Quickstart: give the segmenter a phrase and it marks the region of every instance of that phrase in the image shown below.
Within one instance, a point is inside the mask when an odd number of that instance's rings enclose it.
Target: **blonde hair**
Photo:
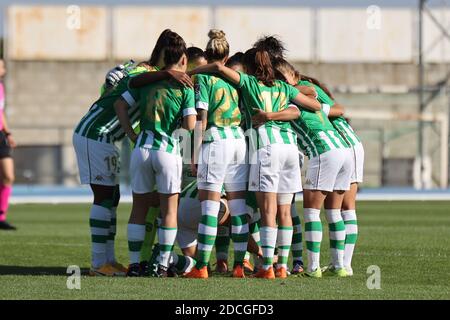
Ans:
[[[223,59],[229,55],[229,43],[225,37],[225,33],[221,30],[215,29],[211,29],[208,34],[209,40],[206,47],[205,54],[208,61],[214,61]]]

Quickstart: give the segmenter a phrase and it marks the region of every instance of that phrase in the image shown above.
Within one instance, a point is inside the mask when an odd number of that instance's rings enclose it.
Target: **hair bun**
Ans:
[[[208,37],[211,39],[223,39],[225,38],[225,34],[222,30],[216,29],[211,29],[208,34]]]

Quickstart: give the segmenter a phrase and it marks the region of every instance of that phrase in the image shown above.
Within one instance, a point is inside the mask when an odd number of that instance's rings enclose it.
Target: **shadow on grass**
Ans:
[[[38,267],[30,266],[18,266],[4,265],[0,265],[0,275],[55,275],[66,276],[68,275],[67,271],[67,267],[57,267],[51,266],[53,267],[37,266]],[[81,268],[81,275],[86,275],[90,269],[85,268]]]

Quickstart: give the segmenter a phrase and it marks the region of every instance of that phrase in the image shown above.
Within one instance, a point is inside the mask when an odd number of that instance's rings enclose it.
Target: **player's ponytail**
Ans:
[[[229,44],[225,36],[225,33],[221,30],[215,29],[211,29],[208,34],[209,40],[206,47],[205,53],[206,59],[207,57],[208,62],[218,61],[228,57],[229,53]]]
[[[175,32],[171,32],[168,36],[168,43],[164,50],[164,63],[166,67],[178,63],[182,56],[185,54],[187,55],[187,51],[186,44],[183,38]]]
[[[160,35],[158,38],[154,48],[151,54],[151,56],[148,62],[150,66],[157,66],[161,58],[161,54],[162,54],[164,49],[168,44],[170,34],[173,33],[170,29],[165,29]]]
[[[272,63],[270,56],[268,52],[263,50],[257,50],[255,54],[255,68],[256,66],[255,76],[267,86],[272,86],[276,78]]]

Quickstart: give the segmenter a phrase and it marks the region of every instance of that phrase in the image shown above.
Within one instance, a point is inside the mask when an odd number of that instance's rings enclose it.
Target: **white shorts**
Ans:
[[[199,161],[197,178],[198,184],[198,189],[221,192],[223,186],[227,192],[244,191],[247,189],[249,167],[247,159],[247,149],[245,139],[224,139],[202,144],[201,157]]]
[[[352,168],[352,173],[350,182],[353,183],[362,183],[363,181],[364,156],[364,149],[362,143],[357,144],[351,148]]]
[[[299,161],[299,154],[297,146],[292,144],[271,144],[259,149],[256,154],[256,163],[250,165],[249,191],[254,191],[280,193],[294,193],[302,191],[300,166]]]
[[[139,194],[148,193],[154,191],[155,187],[159,193],[168,194],[178,193],[181,191],[182,165],[182,159],[180,155],[151,149],[143,147],[136,147],[131,154],[130,167],[131,187],[133,192]]]
[[[118,175],[120,172],[120,157],[118,148],[113,144],[101,142],[84,137],[74,132],[73,139],[73,144],[77,159],[81,184],[92,184],[108,186],[114,186],[118,184]]]
[[[180,199],[178,210],[178,226],[176,239],[181,249],[183,249],[198,245],[197,244],[198,226],[201,220],[202,215],[201,210],[201,205],[199,199],[186,197]]]
[[[350,181],[352,170],[351,149],[346,148],[344,149],[333,149],[310,159],[306,174],[306,180],[304,189],[313,190],[318,190],[330,192],[334,190],[349,190],[350,186]]]

